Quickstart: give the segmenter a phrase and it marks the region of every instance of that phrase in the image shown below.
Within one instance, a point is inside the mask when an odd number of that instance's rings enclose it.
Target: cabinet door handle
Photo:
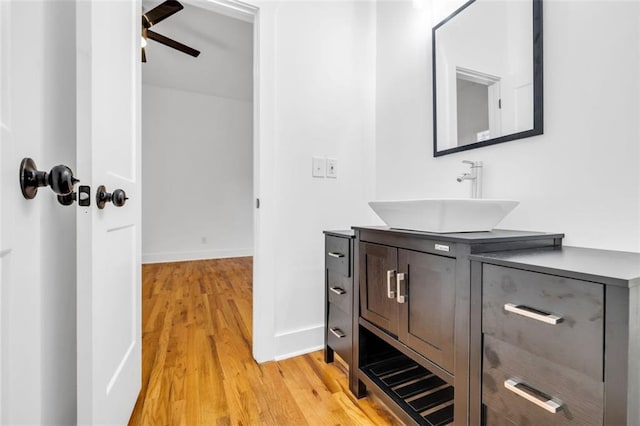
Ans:
[[[516,379],[512,378],[506,380],[504,383],[505,388],[534,404],[554,414],[558,412],[563,407],[563,402],[557,399],[551,397]]]
[[[345,255],[343,253],[333,252],[328,252],[328,254],[330,257],[337,258],[343,258]]]
[[[548,313],[529,307],[521,305],[516,305],[511,303],[507,303],[503,306],[506,311],[510,312],[529,318],[549,324],[555,325],[562,322],[563,318],[552,314]]]
[[[395,270],[388,270],[387,273],[387,296],[390,300],[395,298],[395,291],[393,290],[392,281],[394,276],[396,272]]]
[[[403,273],[397,273],[396,276],[397,289],[396,287],[397,295],[397,302],[402,304],[406,302],[407,298],[406,289],[406,280],[407,274]]]
[[[330,328],[329,331],[339,339],[346,337],[346,335],[338,328]]]
[[[330,290],[336,294],[341,295],[345,294],[346,292],[345,290],[339,287],[331,287]]]

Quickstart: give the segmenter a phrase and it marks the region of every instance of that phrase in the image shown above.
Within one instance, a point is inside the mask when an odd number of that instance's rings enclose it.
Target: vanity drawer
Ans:
[[[578,426],[603,425],[604,384],[585,375],[532,354],[517,347],[485,335],[483,351],[482,401],[488,408],[488,413],[498,413],[515,424],[538,425],[574,425]],[[555,414],[533,402],[550,406],[555,402],[560,406]],[[515,386],[515,391],[508,388]]]
[[[327,270],[327,298],[330,303],[336,305],[342,310],[347,313],[352,311],[353,283],[352,279],[344,276],[331,270]]]
[[[325,241],[325,262],[326,268],[341,274],[347,277],[351,277],[350,268],[351,256],[349,246],[350,248],[350,239],[331,236],[326,236]]]
[[[539,356],[581,372],[599,381],[603,380],[603,328],[604,290],[602,285],[577,280],[493,265],[483,264],[482,311],[482,329],[484,333],[495,337]]]
[[[335,304],[329,303],[328,322],[326,333],[327,333],[327,342],[330,347],[339,354],[342,359],[351,365],[352,339],[352,323],[351,316],[346,313],[337,307]]]

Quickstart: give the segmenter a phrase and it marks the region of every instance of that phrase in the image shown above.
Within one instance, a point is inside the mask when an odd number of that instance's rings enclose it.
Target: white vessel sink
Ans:
[[[390,228],[438,233],[470,232],[490,231],[520,203],[518,201],[487,199],[422,199],[420,200],[386,201],[375,201],[369,202],[370,207]]]

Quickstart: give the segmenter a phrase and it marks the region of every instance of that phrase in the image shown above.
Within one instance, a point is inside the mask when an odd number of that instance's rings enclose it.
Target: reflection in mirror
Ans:
[[[482,146],[542,134],[542,41],[541,0],[471,0],[433,29],[434,157]]]
[[[458,145],[465,145],[494,138],[501,135],[500,116],[499,108],[500,104],[500,78],[475,71],[457,67],[456,76],[457,110],[457,133]]]

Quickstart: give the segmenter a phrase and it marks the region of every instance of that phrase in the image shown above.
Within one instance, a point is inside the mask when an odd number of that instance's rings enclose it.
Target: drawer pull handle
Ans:
[[[562,322],[563,318],[558,316],[534,309],[526,306],[521,305],[517,305],[510,303],[504,304],[504,309],[509,312],[510,312],[552,325],[555,325]]]
[[[406,280],[407,274],[403,273],[397,273],[396,277],[397,287],[396,292],[397,290],[397,302],[401,304],[405,303],[407,299],[406,288]]]
[[[330,257],[337,258],[343,258],[345,255],[343,253],[333,252],[328,252],[328,254]]]
[[[563,402],[555,398],[553,398],[513,378],[505,381],[504,385],[507,389],[521,397],[548,411],[555,414],[562,408]]]
[[[330,332],[338,338],[340,339],[346,337],[346,335],[338,328],[330,328]]]
[[[345,294],[346,292],[345,290],[339,287],[331,287],[330,290],[336,294],[341,295]]]
[[[395,292],[393,289],[392,283],[394,276],[396,272],[395,270],[388,270],[387,273],[387,296],[390,300],[395,298]]]

